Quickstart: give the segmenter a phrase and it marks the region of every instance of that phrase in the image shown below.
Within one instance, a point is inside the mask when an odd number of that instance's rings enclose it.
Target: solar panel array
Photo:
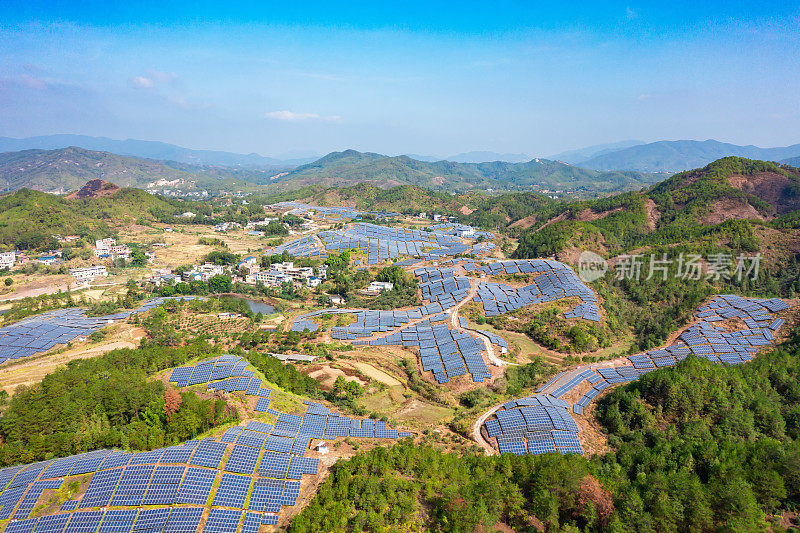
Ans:
[[[273,411],[278,416],[275,425],[252,420],[244,427],[228,428],[219,440],[207,439],[147,452],[133,453],[105,450],[0,470],[0,520],[14,519],[5,531],[97,532],[168,531],[181,532],[196,531],[205,508],[211,508],[204,531],[235,531],[244,516],[243,531],[257,531],[260,524],[277,524],[281,507],[295,505],[299,493],[302,476],[318,474],[319,459],[305,457],[312,437],[322,438],[351,437],[394,439],[412,434],[388,428],[385,422],[369,419],[359,420],[343,416],[318,403],[308,402],[303,416]],[[67,476],[92,474],[84,494],[77,499],[64,502],[55,515],[36,518],[29,517],[45,489],[60,489]],[[214,362],[237,362],[224,357],[214,358]],[[212,497],[212,487],[218,486]]]
[[[611,367],[598,367],[560,373],[538,389],[534,396],[513,401],[504,405],[504,411],[497,412],[497,419],[486,420],[485,428],[489,437],[496,438],[500,452],[525,453],[525,448],[520,444],[519,415],[506,413],[510,410],[523,410],[523,406],[556,402],[566,410],[569,406],[568,402],[559,399],[588,382],[589,388],[572,406],[574,414],[583,415],[586,407],[603,391],[613,385],[638,379],[642,375],[659,368],[675,365],[691,354],[719,363],[738,364],[751,360],[758,350],[774,341],[774,334],[785,322],[774,314],[790,307],[784,301],[774,298],[768,299],[746,298],[734,295],[722,295],[713,298],[708,304],[698,309],[696,313],[697,321],[685,330],[673,344],[667,347],[630,356],[625,363]],[[529,437],[526,442],[528,453],[545,453],[553,450],[548,442],[540,442],[532,447]],[[572,437],[561,434],[554,442],[557,450],[572,450],[574,446],[558,447],[558,442],[574,444]],[[744,329],[732,330],[719,324],[730,319],[736,319],[745,325]]]
[[[488,240],[494,239],[494,234],[491,232],[478,231],[470,226],[456,223],[441,223],[427,228],[432,231],[449,235],[454,235],[465,234],[462,232],[469,232],[470,237],[477,238],[482,237]]]
[[[158,297],[147,301],[136,310],[127,310],[100,317],[85,317],[86,309],[78,308],[60,309],[32,316],[10,325],[0,328],[0,364],[7,361],[31,356],[35,354],[44,352],[56,346],[68,343],[79,337],[86,337],[113,321],[127,319],[133,314],[150,310],[173,298]],[[188,296],[183,298],[189,300],[195,297]]]
[[[376,211],[361,211],[347,207],[328,207],[311,205],[293,201],[284,201],[269,206],[275,209],[290,209],[292,214],[301,215],[312,211],[317,215],[323,218],[334,220],[355,219],[359,219],[364,215],[372,215],[379,219],[400,216],[400,213]]]
[[[317,238],[312,235],[308,235],[297,240],[279,245],[272,250],[272,255],[280,255],[286,253],[295,257],[304,257],[302,258],[317,257],[323,259],[327,257]]]
[[[500,453],[514,453],[520,455],[554,452],[583,454],[578,437],[579,428],[568,412],[569,403],[549,395],[537,394],[505,403],[503,409],[496,412],[495,417],[487,420],[484,426],[486,433],[490,439],[495,439]]]
[[[367,264],[371,265],[408,255],[426,259],[437,259],[447,256],[469,253],[477,255],[491,252],[494,248],[493,243],[483,242],[470,245],[462,243],[455,229],[425,231],[414,229],[395,228],[367,223],[358,222],[342,229],[322,231],[316,235],[306,235],[297,240],[279,245],[272,250],[272,255],[285,253],[298,257],[327,257],[327,252],[341,252],[355,249],[367,255]],[[479,236],[493,238],[491,233],[473,231],[469,238],[476,240]],[[290,203],[282,203],[282,207],[288,207]],[[460,229],[469,228],[468,226],[459,226]],[[329,209],[348,209],[346,208],[325,208]],[[385,212],[385,216],[395,215]],[[341,216],[338,210],[334,215]]]
[[[175,383],[179,387],[201,384],[208,384],[208,390],[220,390],[228,392],[243,391],[248,395],[269,397],[269,390],[261,388],[262,380],[255,377],[253,370],[247,370],[248,363],[238,356],[228,354],[209,358],[199,362],[195,365],[175,368],[170,375],[169,381]]]
[[[489,275],[529,274],[534,276],[533,283],[521,288],[515,288],[505,284],[486,282],[480,282],[474,301],[481,303],[487,316],[495,316],[510,312],[532,304],[549,302],[564,298],[575,297],[580,299],[581,303],[565,314],[565,318],[582,318],[592,321],[600,321],[599,309],[596,297],[591,289],[584,284],[573,270],[557,260],[536,260],[518,260],[497,262],[482,266],[478,269]]]

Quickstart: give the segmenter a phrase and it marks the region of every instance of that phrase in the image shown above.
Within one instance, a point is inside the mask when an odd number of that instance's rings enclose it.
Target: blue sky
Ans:
[[[63,133],[160,140],[189,147],[278,155],[300,150],[322,153],[349,148],[379,152],[447,155],[476,149],[544,156],[564,150],[620,140],[707,139],[766,146],[800,143],[800,2],[605,2],[572,4],[524,2],[410,2],[394,4],[375,2],[251,2],[247,3],[6,1],[0,2],[0,135],[16,137]]]

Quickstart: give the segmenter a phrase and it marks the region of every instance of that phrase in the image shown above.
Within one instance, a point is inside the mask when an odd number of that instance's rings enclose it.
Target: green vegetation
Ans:
[[[794,510],[800,500],[800,332],[796,332],[791,341],[748,364],[728,368],[693,357],[672,368],[659,370],[610,393],[598,406],[600,420],[609,433],[614,451],[592,457],[552,454],[537,456],[486,456],[470,450],[459,456],[406,442],[390,448],[378,448],[347,461],[339,461],[311,504],[291,522],[289,532],[386,530],[476,531],[509,528],[518,531],[781,531],[781,513]],[[534,368],[519,370],[520,382],[543,375]],[[466,393],[459,398],[465,406],[483,401],[479,394]]]
[[[639,529],[651,527],[675,531],[706,530],[721,526],[732,531],[758,530],[764,528],[764,515],[795,507],[800,499],[800,336],[796,330],[791,340],[772,352],[760,356],[750,363],[734,367],[716,365],[702,358],[690,358],[676,368],[644,375],[639,381],[614,391],[599,403],[599,418],[610,433],[609,442],[617,449],[602,460],[606,470],[618,472],[614,481],[619,484],[620,513]]]
[[[284,236],[289,234],[289,230],[285,225],[280,222],[276,221],[271,221],[265,225],[263,224],[255,226],[255,230],[264,232],[265,236]]]
[[[212,194],[235,188],[241,190],[256,190],[250,183],[264,175],[258,172],[232,171],[219,167],[202,167],[188,164],[131,157],[73,147],[53,150],[25,150],[0,154],[0,175],[7,179],[11,189],[34,188],[40,190],[78,190],[89,180],[98,178],[127,187],[145,187],[150,183],[162,179],[169,181],[183,180],[179,188],[188,191],[208,190]]]
[[[405,442],[388,448],[380,447],[349,460],[335,463],[331,474],[308,507],[292,520],[288,531],[295,533],[342,531],[492,531],[499,522],[516,531],[534,531],[536,525],[543,523],[551,530],[558,530],[560,525],[574,524],[582,529],[601,530],[613,508],[609,495],[590,474],[591,467],[583,458],[575,456],[518,456],[488,457],[476,454],[460,455],[442,453],[430,447]]]
[[[203,343],[178,348],[167,348],[154,344],[146,344],[139,348],[115,350],[95,358],[75,360],[44,378],[41,383],[30,387],[21,386],[16,389],[0,421],[0,464],[28,463],[48,458],[65,456],[105,447],[121,447],[126,449],[147,450],[178,443],[193,438],[218,425],[235,420],[235,413],[227,410],[224,400],[202,400],[190,392],[182,393],[167,406],[168,390],[161,381],[148,379],[153,373],[183,364],[193,358],[211,354],[213,347]]]
[[[11,195],[0,198],[0,245],[15,246],[21,249],[53,249],[61,246],[51,238],[54,234],[69,235],[76,234],[91,241],[111,236],[113,227],[123,222],[134,223],[141,219],[153,219],[157,213],[176,214],[180,210],[173,204],[138,189],[120,189],[111,196],[79,200],[70,200],[63,197],[26,189],[22,189]]]
[[[400,183],[437,190],[462,192],[473,189],[519,190],[542,189],[569,189],[590,195],[641,188],[654,182],[652,175],[636,172],[599,172],[576,167],[560,162],[540,159],[524,163],[491,162],[475,164],[441,161],[429,163],[415,160],[406,156],[391,157],[373,153],[362,153],[352,150],[330,153],[317,161],[297,168],[277,180],[278,184],[288,188],[294,181],[307,183],[310,179],[323,184],[345,184],[368,181],[378,186]]]
[[[198,240],[198,244],[202,245],[213,246],[217,246],[223,248],[228,248],[227,243],[223,240],[218,238],[206,237],[200,237]]]
[[[394,265],[382,268],[375,277],[375,281],[389,282],[393,284],[392,290],[384,290],[377,296],[373,298],[361,298],[354,295],[349,298],[349,305],[356,307],[362,307],[370,309],[380,309],[387,310],[410,306],[421,305],[421,302],[417,296],[418,284],[416,277],[405,271],[401,266]],[[370,280],[364,279],[358,285],[366,285]]]

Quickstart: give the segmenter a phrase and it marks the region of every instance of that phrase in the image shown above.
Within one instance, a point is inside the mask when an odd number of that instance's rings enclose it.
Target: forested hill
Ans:
[[[53,235],[106,236],[112,227],[154,219],[158,216],[173,215],[181,212],[181,208],[165,200],[135,188],[119,188],[111,194],[83,199],[71,199],[38,191],[24,189],[0,198],[0,249],[14,245],[22,249],[38,248],[46,245]]]
[[[160,181],[162,185],[153,185],[160,189],[167,187],[188,192],[207,190],[213,193],[222,190],[232,191],[253,186],[260,181],[264,182],[273,171],[196,166],[188,164],[131,157],[73,147],[53,150],[29,150],[0,153],[0,190],[18,190],[24,188],[60,193],[80,188],[87,180],[100,179],[113,182],[121,186],[145,188]]]
[[[729,156],[714,162],[701,169],[679,173],[643,193],[629,193],[598,200],[555,204],[536,210],[528,219],[512,222],[519,234],[521,246],[515,254],[520,257],[533,257],[557,254],[571,248],[590,248],[601,253],[612,255],[648,244],[667,243],[688,243],[712,232],[712,228],[736,228],[737,239],[746,239],[750,248],[757,249],[758,245],[754,240],[752,223],[760,227],[789,228],[797,226],[800,203],[800,172],[797,168]]]
[[[523,163],[494,162],[476,163],[458,163],[450,161],[424,162],[405,156],[392,157],[374,153],[363,153],[352,150],[334,152],[314,162],[297,168],[276,179],[275,183],[294,188],[315,184],[326,185],[351,185],[358,182],[369,182],[384,189],[398,185],[413,185],[429,189],[453,192],[463,192],[475,189],[492,189],[502,191],[555,191],[570,192],[591,197],[620,191],[641,189],[657,181],[659,177],[637,172],[599,172],[544,159],[536,159]]]

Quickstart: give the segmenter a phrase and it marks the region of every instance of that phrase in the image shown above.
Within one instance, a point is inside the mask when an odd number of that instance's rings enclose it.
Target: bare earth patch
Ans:
[[[753,206],[747,203],[728,198],[724,198],[714,202],[708,214],[702,219],[702,223],[711,225],[718,224],[730,219],[746,219],[765,220],[765,217],[758,212]]]

